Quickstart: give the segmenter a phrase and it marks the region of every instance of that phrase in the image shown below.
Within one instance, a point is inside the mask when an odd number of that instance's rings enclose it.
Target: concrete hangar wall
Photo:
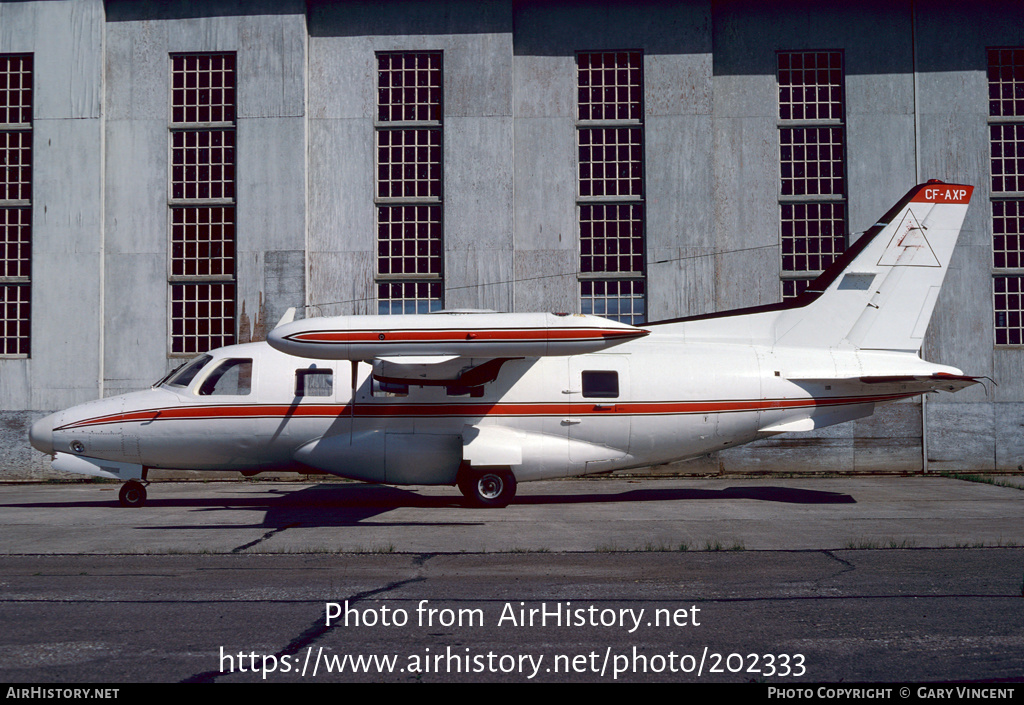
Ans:
[[[40,0],[0,2],[0,53],[7,86],[32,85],[31,92],[8,90],[4,134],[9,166],[4,200],[4,342],[0,362],[0,478],[46,476],[49,464],[26,444],[29,423],[51,410],[146,386],[203,346],[261,338],[288,306],[307,307],[307,315],[460,307],[604,312],[640,322],[777,301],[796,290],[917,181],[932,178],[976,184],[974,201],[925,342],[924,357],[996,379],[1000,385],[891,406],[865,420],[727,451],[691,467],[713,470],[919,471],[928,470],[1016,470],[1024,460],[1024,352],[1020,345],[1020,244],[994,238],[1011,226],[1018,186],[993,174],[1019,168],[1006,155],[1017,143],[1014,106],[990,109],[990,90],[1015,90],[1019,56],[997,48],[1024,47],[1024,11],[1012,2],[849,2],[840,7],[805,1],[544,2],[527,0],[219,1]],[[217,94],[189,94],[195,74]],[[421,91],[396,89],[408,69]]]

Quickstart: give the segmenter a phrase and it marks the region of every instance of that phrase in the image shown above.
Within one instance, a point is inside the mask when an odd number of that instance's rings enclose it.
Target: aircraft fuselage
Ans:
[[[46,417],[33,428],[32,443],[66,463],[72,458],[123,463],[140,467],[210,470],[316,469],[355,479],[396,484],[454,484],[461,463],[509,466],[520,482],[657,464],[695,457],[786,430],[806,430],[871,414],[876,403],[896,401],[922,392],[908,381],[851,386],[842,380],[879,374],[907,376],[959,371],[923,362],[914,355],[772,349],[751,345],[684,342],[656,331],[649,337],[617,346],[614,351],[559,357],[505,359],[493,381],[472,389],[433,384],[379,384],[372,379],[374,366],[367,362],[304,359],[279,352],[262,342],[213,350],[206,363],[185,386],[167,385],[92,402]],[[231,361],[247,366],[248,381],[225,388],[210,387],[209,378]],[[801,380],[787,378],[787,369],[800,369]],[[311,378],[317,383],[296,389]]]

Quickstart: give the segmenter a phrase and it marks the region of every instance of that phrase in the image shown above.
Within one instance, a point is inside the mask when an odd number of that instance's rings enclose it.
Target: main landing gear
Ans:
[[[459,471],[457,485],[470,506],[493,508],[502,508],[507,506],[516,495],[517,483],[514,475],[509,468],[492,468],[474,469],[464,465]]]
[[[136,480],[130,480],[121,487],[119,494],[119,500],[122,507],[131,508],[142,507],[145,503],[147,495],[145,486],[140,482]]]

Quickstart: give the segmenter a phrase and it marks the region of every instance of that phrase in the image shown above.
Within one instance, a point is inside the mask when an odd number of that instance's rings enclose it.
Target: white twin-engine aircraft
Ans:
[[[227,346],[197,357],[147,390],[94,401],[40,419],[30,430],[31,445],[52,457],[57,470],[125,480],[119,497],[123,506],[142,506],[148,469],[237,470],[245,474],[278,469],[322,472],[381,484],[457,485],[471,505],[501,507],[510,503],[520,482],[648,466],[695,457],[779,433],[806,431],[871,415],[876,405],[939,390],[956,391],[979,381],[954,368],[923,361],[918,354],[971,197],[972,187],[932,181],[915,187],[799,297],[779,304],[652,323],[640,328],[589,315],[455,311],[420,315],[315,318],[280,324],[264,342]]]

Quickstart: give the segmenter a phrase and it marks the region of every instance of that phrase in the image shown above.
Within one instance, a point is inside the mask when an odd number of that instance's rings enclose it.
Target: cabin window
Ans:
[[[201,384],[198,390],[198,395],[225,395],[234,396],[247,395],[251,392],[252,370],[252,359],[228,359],[221,362],[206,378]]]
[[[333,371],[329,369],[296,370],[295,397],[330,397],[333,393]]]
[[[582,394],[584,398],[617,398],[619,394],[618,373],[614,371],[584,371],[582,374]]]

